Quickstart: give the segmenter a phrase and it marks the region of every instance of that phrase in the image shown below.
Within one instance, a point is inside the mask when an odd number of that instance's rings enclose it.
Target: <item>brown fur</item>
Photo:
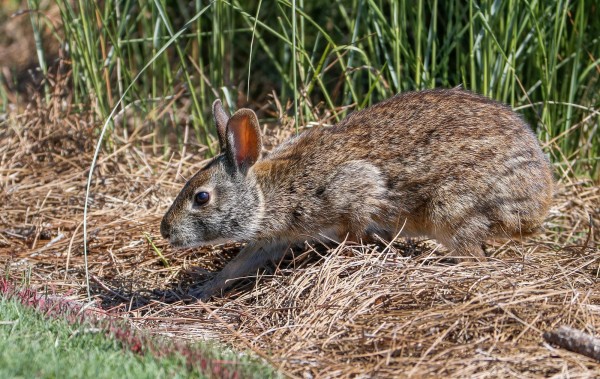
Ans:
[[[355,240],[373,232],[391,238],[402,229],[403,234],[430,236],[461,255],[481,258],[483,241],[492,237],[518,237],[530,234],[540,227],[549,208],[553,190],[553,181],[550,166],[533,133],[520,117],[505,105],[463,90],[454,89],[404,93],[349,116],[332,128],[316,128],[288,141],[260,160],[247,159],[247,150],[256,155],[255,147],[260,145],[260,134],[255,114],[241,109],[231,119],[237,119],[235,128],[223,125],[220,103],[214,103],[223,153],[191,179],[165,216],[161,229],[171,241],[186,240],[185,245],[201,244],[214,238],[203,237],[210,229],[203,220],[208,217],[228,222],[233,218],[240,227],[228,226],[218,237],[251,242],[232,265],[239,268],[218,276],[197,294],[204,298],[225,287],[226,275],[244,275],[266,260],[280,257],[287,245],[318,237],[322,234],[343,239],[348,233]],[[230,205],[203,209],[190,206],[190,199],[201,187],[231,200]],[[206,230],[194,230],[193,223],[200,223]],[[249,117],[249,122],[239,122],[240,118]],[[238,125],[247,125],[240,134]]]

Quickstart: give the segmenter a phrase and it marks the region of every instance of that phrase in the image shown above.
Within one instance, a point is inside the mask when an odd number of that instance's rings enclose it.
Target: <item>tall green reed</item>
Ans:
[[[141,77],[125,100],[126,104],[135,102],[144,114],[150,114],[157,101],[182,92],[189,101],[190,123],[198,139],[206,143],[211,141],[210,105],[215,97],[225,97],[232,110],[248,103],[263,102],[273,89],[284,102],[297,96],[299,124],[315,119],[314,106],[319,103],[339,120],[347,111],[345,105],[361,108],[402,91],[441,87],[462,86],[507,103],[520,110],[532,125],[562,168],[596,175],[600,172],[598,131],[600,124],[600,22],[600,1],[534,0],[470,0],[464,3],[432,1],[335,0],[295,1],[286,0],[264,1],[215,0],[210,7]],[[106,116],[118,97],[153,54],[188,20],[211,2],[200,0],[186,2],[163,0],[109,0],[94,2],[58,0],[65,28],[64,41],[72,62],[74,94],[79,102],[92,101],[100,118]],[[156,128],[171,133],[174,122],[162,122]]]

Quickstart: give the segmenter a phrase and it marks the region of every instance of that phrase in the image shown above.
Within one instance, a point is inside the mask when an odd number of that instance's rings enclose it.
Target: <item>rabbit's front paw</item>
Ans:
[[[188,291],[188,295],[196,299],[204,302],[208,301],[211,297],[220,293],[223,286],[218,283],[218,281],[211,280],[196,288],[191,289]]]

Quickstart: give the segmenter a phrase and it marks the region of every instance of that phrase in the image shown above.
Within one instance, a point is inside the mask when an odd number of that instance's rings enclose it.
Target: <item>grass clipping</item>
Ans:
[[[201,269],[216,270],[239,251],[239,246],[173,251],[159,235],[159,220],[184,182],[201,165],[197,149],[188,146],[183,156],[175,154],[168,162],[139,142],[153,138],[142,123],[128,134],[131,139],[113,134],[111,150],[102,153],[95,175],[90,206],[90,235],[89,258],[93,292],[98,304],[112,314],[123,316],[140,328],[179,339],[212,339],[262,356],[286,375],[298,377],[521,377],[588,377],[600,374],[600,363],[544,342],[543,333],[566,325],[598,336],[600,329],[600,255],[597,230],[600,210],[600,188],[587,181],[561,180],[544,234],[522,242],[493,243],[490,247],[491,257],[486,263],[453,263],[445,258],[434,241],[409,241],[400,239],[393,244],[361,245],[346,243],[336,246],[313,245],[297,252],[237,286],[224,297],[205,303],[164,302],[159,292],[166,289],[184,291],[200,279]],[[9,114],[0,130],[0,263],[8,275],[21,275],[33,285],[48,288],[76,300],[85,298],[81,227],[85,184],[93,144],[93,115],[70,115],[58,102],[34,107],[19,116]],[[285,137],[271,135],[271,141]]]

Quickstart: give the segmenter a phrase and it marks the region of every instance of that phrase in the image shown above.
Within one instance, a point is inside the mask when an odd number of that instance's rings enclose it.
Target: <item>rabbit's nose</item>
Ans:
[[[161,222],[160,229],[161,234],[163,237],[164,238],[168,240],[170,237],[170,228],[168,224],[165,219],[164,217]]]

